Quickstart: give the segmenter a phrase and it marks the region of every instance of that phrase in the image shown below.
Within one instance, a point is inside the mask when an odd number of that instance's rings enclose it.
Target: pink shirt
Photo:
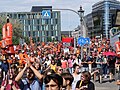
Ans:
[[[68,59],[68,67],[73,67],[72,60],[70,59]]]

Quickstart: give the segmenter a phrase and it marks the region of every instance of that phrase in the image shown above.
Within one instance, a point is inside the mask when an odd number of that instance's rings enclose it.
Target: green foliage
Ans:
[[[30,39],[28,37],[24,37],[24,39],[26,43],[26,44],[30,44]]]
[[[5,22],[5,18],[0,17],[0,41],[2,38],[2,28]]]
[[[13,36],[12,40],[14,45],[18,45],[19,43],[19,39],[15,36]]]
[[[50,37],[47,38],[48,43],[49,41],[52,42],[52,38]]]
[[[2,38],[2,25],[0,25],[0,41]]]

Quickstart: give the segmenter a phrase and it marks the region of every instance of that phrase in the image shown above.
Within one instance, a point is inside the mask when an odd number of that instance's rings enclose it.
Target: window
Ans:
[[[42,36],[46,35],[45,34],[43,30],[42,32]]]
[[[39,30],[39,25],[35,26],[38,28],[35,30]]]
[[[56,35],[56,31],[54,31],[53,34],[54,37]]]
[[[29,30],[28,33],[29,38],[31,35]]]
[[[37,35],[39,38],[39,31],[37,31]]]
[[[58,31],[56,31],[56,36],[58,36]]]
[[[14,14],[14,18],[16,19],[17,18],[17,14]]]
[[[33,36],[35,36],[35,31],[33,31]]]
[[[36,15],[37,19],[40,18],[40,15],[38,14]]]
[[[48,30],[48,25],[46,25],[45,28],[45,30]]]
[[[28,25],[30,25],[30,20],[28,20]]]
[[[34,22],[32,24],[34,25],[35,24],[35,20],[33,18],[32,22]]]
[[[45,40],[43,36],[42,38],[42,42],[46,41]]]
[[[53,34],[53,31],[51,31],[51,36],[55,36]]]
[[[36,26],[34,24],[33,28],[34,32],[36,30]]]
[[[51,19],[51,24],[53,24],[53,19]]]
[[[55,30],[57,30],[57,23],[55,26]]]
[[[33,25],[30,25],[30,30],[33,30]],[[35,30],[36,30],[36,29],[35,28]]]
[[[46,35],[49,36],[49,31],[46,31]]]
[[[58,14],[59,13],[55,12],[55,18],[57,18]]]
[[[53,25],[51,25],[51,30],[53,30]]]
[[[25,36],[26,36],[24,31],[23,34]]]
[[[37,20],[37,24],[39,25],[40,24],[40,20],[38,18]]]
[[[41,30],[45,30],[44,25],[42,25],[41,28]]]
[[[28,20],[25,20],[25,24],[28,25]]]
[[[58,19],[55,19],[55,24],[59,23],[58,22]]]
[[[33,24],[33,20],[30,20],[30,24],[32,25]]]
[[[33,15],[33,19],[36,17],[34,16],[36,15],[32,14]]]
[[[49,23],[49,19],[45,19],[45,24],[48,24]]]
[[[42,25],[46,24],[45,23],[45,19],[42,19]]]
[[[28,27],[28,31],[30,31],[30,24]]]

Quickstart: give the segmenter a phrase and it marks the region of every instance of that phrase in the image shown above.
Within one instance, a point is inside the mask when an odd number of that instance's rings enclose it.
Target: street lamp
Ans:
[[[82,23],[83,22],[84,10],[83,11],[82,6],[80,6],[80,10],[79,8],[78,12],[80,16],[80,22]]]
[[[82,6],[80,6],[80,10],[79,8],[78,12],[80,16],[80,21],[81,27],[80,31],[81,29],[81,35],[84,37],[86,37],[86,31],[83,30],[83,28],[84,22],[83,24],[84,18],[83,20],[84,13],[84,9],[83,11]],[[83,58],[83,46],[81,46],[81,61]]]

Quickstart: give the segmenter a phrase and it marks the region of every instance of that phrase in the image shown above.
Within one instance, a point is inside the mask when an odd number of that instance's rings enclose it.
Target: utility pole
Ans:
[[[80,5],[80,8],[78,12],[79,12],[80,18],[81,30],[80,28],[81,32],[81,34],[85,39],[86,35],[86,31],[83,27],[84,23],[83,15],[84,17],[84,11]],[[81,61],[83,58],[83,46],[81,46]]]

